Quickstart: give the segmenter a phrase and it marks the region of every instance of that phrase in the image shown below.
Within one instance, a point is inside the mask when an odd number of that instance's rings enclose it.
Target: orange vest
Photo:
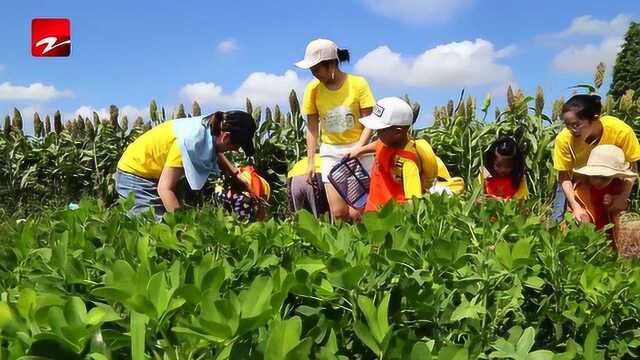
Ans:
[[[580,179],[574,186],[576,197],[576,199],[589,215],[592,221],[599,230],[611,221],[618,214],[610,214],[608,209],[601,203],[602,199],[601,198],[604,194],[617,195],[621,193],[623,189],[623,181],[615,178],[607,187],[601,190],[592,189],[591,185],[588,183],[588,179]]]
[[[376,211],[390,201],[393,200],[399,203],[403,203],[407,200],[405,196],[403,184],[396,181],[392,176],[392,172],[396,156],[402,157],[414,162],[418,160],[415,153],[402,149],[397,149],[389,147],[379,141],[376,147],[375,161],[370,178],[370,188],[365,211]]]
[[[249,190],[251,195],[256,198],[268,199],[270,194],[269,195],[268,183],[262,179],[253,166],[246,166],[241,169],[242,174],[245,178],[249,177],[250,188]]]

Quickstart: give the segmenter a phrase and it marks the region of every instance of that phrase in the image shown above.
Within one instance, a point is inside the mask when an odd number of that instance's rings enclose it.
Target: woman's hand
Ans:
[[[315,162],[311,159],[308,164],[307,173],[306,171],[307,177],[307,183],[315,188],[318,185],[317,182],[315,167]]]
[[[579,223],[587,223],[591,222],[591,218],[589,214],[587,213],[585,209],[580,206],[576,206],[575,208],[572,208],[573,218]]]

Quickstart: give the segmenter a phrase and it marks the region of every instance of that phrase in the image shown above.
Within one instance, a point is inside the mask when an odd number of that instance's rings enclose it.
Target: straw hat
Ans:
[[[587,176],[598,176],[607,177],[628,178],[635,177],[638,175],[630,170],[630,164],[625,161],[625,156],[622,149],[614,145],[597,145],[591,152],[586,165],[580,168],[574,170],[574,173]]]

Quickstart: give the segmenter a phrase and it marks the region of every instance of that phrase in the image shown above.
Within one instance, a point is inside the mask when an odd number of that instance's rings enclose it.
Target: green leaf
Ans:
[[[451,322],[456,322],[467,318],[479,320],[480,319],[479,315],[486,312],[485,308],[482,305],[474,303],[478,300],[474,298],[471,302],[467,301],[466,296],[462,295],[461,298],[461,304],[457,306],[451,315]]]
[[[270,335],[267,341],[265,349],[264,358],[266,360],[285,360],[288,354],[299,342],[302,324],[300,318],[296,316],[290,319],[276,322],[274,326],[270,330]]]
[[[17,303],[17,309],[19,314],[25,319],[30,320],[33,312],[36,306],[36,292],[32,289],[26,288],[21,289]]]
[[[127,305],[134,311],[132,312],[137,312],[145,315],[151,318],[155,319],[158,315],[154,306],[152,302],[147,298],[139,294],[137,294],[128,299],[124,304]]]
[[[147,287],[148,294],[149,296],[149,300],[153,303],[157,316],[161,316],[166,311],[168,304],[170,300],[170,295],[164,272],[158,272],[152,276]]]
[[[285,359],[287,360],[309,359],[312,346],[313,342],[311,338],[307,337],[296,345],[291,351],[289,351]]]
[[[438,359],[457,360],[468,360],[468,349],[453,345],[449,345],[440,351],[438,355]]]
[[[213,291],[217,294],[221,286],[225,279],[225,272],[223,266],[218,266],[208,271],[205,275],[204,275],[200,284],[199,285],[202,292],[209,291]]]
[[[520,357],[525,358],[533,346],[535,342],[535,330],[531,327],[527,327],[524,331],[517,344],[516,345],[516,352]]]
[[[385,338],[390,329],[388,321],[388,309],[390,298],[390,292],[387,292],[382,301],[378,307],[377,314],[377,323],[378,327],[383,339]]]
[[[92,290],[91,292],[94,296],[108,300],[114,302],[118,302],[123,303],[132,295],[127,292],[117,288],[111,287],[102,287]]]
[[[252,283],[249,288],[244,294],[241,311],[242,318],[250,318],[255,317],[261,314],[265,311],[270,308],[270,301],[273,288],[273,282],[271,278],[265,277],[257,277]]]
[[[431,352],[429,348],[426,343],[422,342],[417,342],[413,347],[410,355],[410,359],[408,360],[430,360],[432,359]]]
[[[316,218],[312,214],[305,210],[298,212],[298,231],[303,240],[308,242],[320,250],[328,252],[330,250],[330,246],[327,241],[323,238],[322,234],[322,230]]]
[[[523,237],[518,240],[513,246],[512,250],[512,254],[511,254],[514,265],[519,265],[524,262],[526,263],[529,260],[531,249],[530,239],[527,237]]]
[[[497,260],[507,269],[511,269],[513,265],[512,263],[511,252],[510,247],[508,243],[504,241],[499,241],[495,246],[495,255]]]
[[[233,348],[233,344],[226,346],[216,355],[215,360],[225,360],[229,359],[230,356]]]
[[[81,327],[86,324],[86,319],[87,313],[85,305],[82,299],[78,297],[73,297],[65,304],[65,317],[70,326]]]
[[[107,314],[107,312],[104,308],[98,307],[93,307],[87,314],[85,320],[86,324],[91,325],[96,325],[100,324]]]
[[[204,334],[200,332],[192,330],[192,329],[181,327],[173,327],[171,330],[177,334],[190,335],[207,341],[217,343],[221,343],[223,342],[227,339],[208,334]]]
[[[132,360],[145,360],[146,325],[148,321],[148,317],[144,315],[134,311],[130,315],[130,325],[131,347],[131,356]]]
[[[304,257],[296,260],[295,265],[296,269],[302,269],[306,271],[310,276],[319,271],[326,269],[326,265],[324,263],[321,259],[315,259],[307,257]]]
[[[518,356],[516,353],[515,346],[511,343],[507,341],[503,338],[498,338],[492,346],[497,351],[492,352],[489,357],[492,358],[517,358]]]
[[[544,280],[537,276],[532,276],[526,279],[525,285],[529,287],[537,290],[541,290],[545,284]]]
[[[584,353],[583,355],[585,360],[596,360],[601,359],[597,350],[598,336],[598,332],[597,328],[592,328],[589,332],[585,340],[584,347]]]
[[[554,358],[554,353],[550,351],[546,350],[537,350],[539,351],[535,351],[528,354],[528,360],[553,360]]]
[[[364,344],[372,350],[376,356],[380,356],[381,350],[378,344],[369,331],[369,330],[361,321],[356,321],[353,326],[354,331],[357,336],[362,342]]]
[[[360,309],[363,313],[367,321],[368,327],[370,332],[373,336],[377,343],[377,344],[381,344],[384,338],[384,334],[381,332],[379,323],[378,322],[377,311],[374,304],[368,297],[364,296],[358,296],[357,302]]]

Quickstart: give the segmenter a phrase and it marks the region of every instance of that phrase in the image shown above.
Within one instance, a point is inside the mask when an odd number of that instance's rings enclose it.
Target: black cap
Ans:
[[[231,133],[231,139],[233,143],[239,145],[247,156],[254,156],[255,150],[253,140],[257,127],[252,115],[244,111],[228,111],[224,113],[224,119],[221,125],[221,130]]]

